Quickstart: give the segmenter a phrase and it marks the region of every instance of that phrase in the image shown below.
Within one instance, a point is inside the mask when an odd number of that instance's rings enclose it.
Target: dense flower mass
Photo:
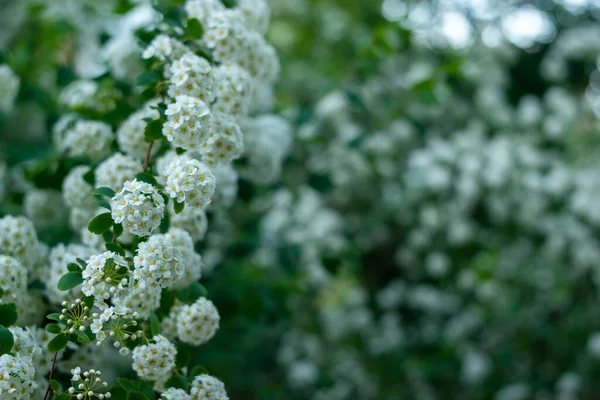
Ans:
[[[174,345],[167,339],[159,335],[153,338],[153,343],[136,347],[133,352],[133,368],[141,379],[155,381],[169,376],[172,370],[175,366],[175,358],[177,351]]]
[[[165,173],[166,175],[166,185],[165,189],[169,196],[180,203],[186,202],[198,209],[204,209],[208,207],[211,197],[215,190],[216,185],[214,176],[208,167],[199,161],[194,159],[188,159],[180,157],[167,166]]]
[[[159,225],[165,209],[164,199],[154,187],[147,183],[135,180],[125,182],[123,186],[111,200],[112,216],[115,222],[123,225],[123,229],[130,233],[141,236],[149,236]]]

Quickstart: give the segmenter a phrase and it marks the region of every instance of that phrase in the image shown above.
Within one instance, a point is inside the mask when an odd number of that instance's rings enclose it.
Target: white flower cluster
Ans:
[[[177,351],[174,345],[167,339],[161,335],[157,335],[152,338],[154,343],[138,346],[134,349],[132,354],[133,362],[133,368],[141,379],[153,381],[162,380],[166,377],[170,376],[172,370],[175,366],[175,359]]]
[[[218,379],[212,376],[206,374],[202,374],[196,376],[192,382],[190,392],[191,400],[228,400],[229,398],[225,390],[224,384]]]
[[[63,219],[66,214],[66,210],[63,205],[61,192],[47,189],[31,189],[26,192],[23,202],[23,207],[25,216],[36,224],[36,226],[47,226]]]
[[[83,176],[90,171],[90,167],[81,165],[72,169],[63,181],[62,188],[62,193],[65,203],[71,208],[85,208],[90,206],[92,196],[91,195],[93,188],[89,183],[84,180]]]
[[[134,180],[136,174],[142,170],[142,164],[137,160],[129,156],[119,153],[115,153],[98,165],[95,171],[95,183],[97,187],[108,187],[114,189],[122,188],[126,181],[130,181]]]
[[[134,261],[135,268],[132,274],[136,280],[141,280],[144,282],[156,282],[163,288],[171,286],[180,280],[184,275],[185,268],[183,256],[178,246],[167,240],[161,235],[152,235],[146,242],[140,243]]]
[[[55,128],[55,141],[57,141],[58,150],[65,152],[71,157],[86,156],[93,160],[97,160],[107,156],[110,152],[110,147],[114,139],[114,135],[111,126],[103,122],[87,120],[77,120],[71,123],[72,126],[68,126],[61,130],[63,121],[59,120]]]
[[[206,165],[197,160],[184,157],[179,157],[168,166],[165,172],[166,191],[170,197],[180,203],[184,202],[196,209],[205,209],[209,206],[211,198],[215,190],[216,184],[215,177]]]
[[[165,235],[157,235],[158,236],[157,240],[163,240],[181,252],[181,264],[183,267],[183,273],[178,282],[174,282],[175,286],[187,285],[191,282],[196,282],[201,278],[203,265],[202,258],[194,249],[194,241],[191,235],[186,230],[175,227],[171,227]]]
[[[212,67],[208,61],[188,51],[179,59],[173,62],[170,67],[170,85],[168,91],[168,95],[173,98],[184,95],[196,98],[209,105],[214,99],[213,86],[214,88],[214,78],[211,73]]]
[[[163,127],[163,133],[168,140],[178,147],[188,150],[193,150],[198,149],[208,141],[211,127],[210,111],[208,106],[201,100],[185,95],[181,95],[176,98],[174,103],[171,103],[166,110],[167,120]]]
[[[8,215],[0,219],[0,253],[18,259],[26,269],[32,272],[41,255],[41,250],[34,225],[30,220],[24,217],[16,217]]]
[[[141,236],[148,236],[159,226],[164,213],[165,206],[164,199],[152,185],[144,182],[135,180],[125,182],[123,186],[110,201],[112,212],[112,218],[117,223],[121,223],[124,230],[133,234]]]
[[[18,93],[20,85],[20,79],[8,65],[2,64],[0,67],[0,86],[2,95],[0,97],[0,111],[5,113],[9,112],[13,109],[14,103]]]
[[[7,354],[0,355],[0,394],[4,399],[11,400],[30,400],[37,385],[35,381],[35,371],[31,357],[24,355],[18,355],[14,356]]]
[[[0,255],[0,287],[2,290],[2,294],[0,297],[0,303],[11,303],[16,301],[26,292],[27,278],[27,271],[20,261],[12,257],[4,255]]]
[[[178,336],[183,342],[195,345],[200,345],[205,343],[211,339],[216,333],[219,327],[220,317],[216,308],[212,302],[204,297],[200,297],[191,305],[183,305],[179,311],[177,321],[178,321],[177,332]]]
[[[115,303],[119,297],[123,295],[130,280],[130,271],[127,261],[121,256],[115,253],[108,251],[98,255],[92,255],[86,262],[86,267],[82,273],[83,280],[82,289],[83,294],[94,297],[96,307],[104,304],[106,300],[113,299]]]
[[[146,156],[148,145],[144,141],[144,131],[147,125],[145,118],[157,119],[159,115],[158,111],[150,108],[150,103],[140,110],[132,114],[122,123],[117,131],[117,142],[121,150],[125,153],[137,160],[144,160]],[[153,150],[152,154],[154,154],[161,148],[158,144],[152,148]]]
[[[60,244],[51,249],[48,258],[48,264],[47,277],[45,277],[46,287],[46,294],[51,301],[55,303],[60,304],[70,296],[69,291],[63,291],[58,289],[57,285],[61,277],[68,272],[67,264],[72,263],[76,263],[78,258],[84,260],[89,258],[92,254],[94,250],[88,247],[72,243],[66,245]],[[79,291],[76,287],[71,294],[76,296]]]
[[[71,370],[72,375],[71,380],[72,386],[68,389],[68,393],[73,397],[77,399],[83,399],[90,400],[96,398],[100,400],[112,398],[111,393],[105,389],[109,384],[101,379],[101,372],[94,369],[82,372],[81,367],[77,367]]]

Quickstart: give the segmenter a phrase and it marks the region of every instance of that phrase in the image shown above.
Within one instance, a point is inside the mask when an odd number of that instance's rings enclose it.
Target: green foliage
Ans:
[[[99,215],[98,215],[91,220],[88,225],[88,230],[93,233],[98,234],[102,234],[106,232],[113,226],[114,222],[111,216],[111,213],[104,213]]]
[[[18,318],[17,307],[16,309],[16,304],[12,303],[5,304],[0,304],[0,325],[9,326],[15,324]]]
[[[0,355],[7,354],[10,352],[14,344],[14,338],[11,332],[5,326],[1,325],[0,326]]]
[[[66,333],[61,333],[56,336],[49,342],[47,347],[49,352],[53,353],[58,352],[65,348],[67,345],[69,341],[69,337]]]
[[[58,283],[58,289],[62,291],[66,291],[71,289],[83,283],[82,271],[75,272],[69,272],[61,277]]]

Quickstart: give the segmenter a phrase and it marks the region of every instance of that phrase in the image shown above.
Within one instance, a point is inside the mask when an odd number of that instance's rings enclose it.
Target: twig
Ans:
[[[49,375],[49,381],[46,393],[45,392],[44,400],[48,400],[50,398],[48,397],[52,391],[51,387],[51,383],[55,366],[57,356],[58,352],[55,352],[52,359],[52,364],[51,369]]]
[[[146,172],[148,165],[151,153],[153,147],[154,141],[153,141],[149,144],[145,159],[143,167],[143,171]]]

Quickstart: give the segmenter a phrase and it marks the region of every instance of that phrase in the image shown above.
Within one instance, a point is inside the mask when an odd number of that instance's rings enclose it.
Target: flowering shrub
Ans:
[[[0,208],[0,398],[166,400],[267,399],[592,399],[600,397],[599,241],[600,109],[598,5],[590,1],[542,0],[534,3],[374,0],[81,0],[8,0],[0,14]]]

